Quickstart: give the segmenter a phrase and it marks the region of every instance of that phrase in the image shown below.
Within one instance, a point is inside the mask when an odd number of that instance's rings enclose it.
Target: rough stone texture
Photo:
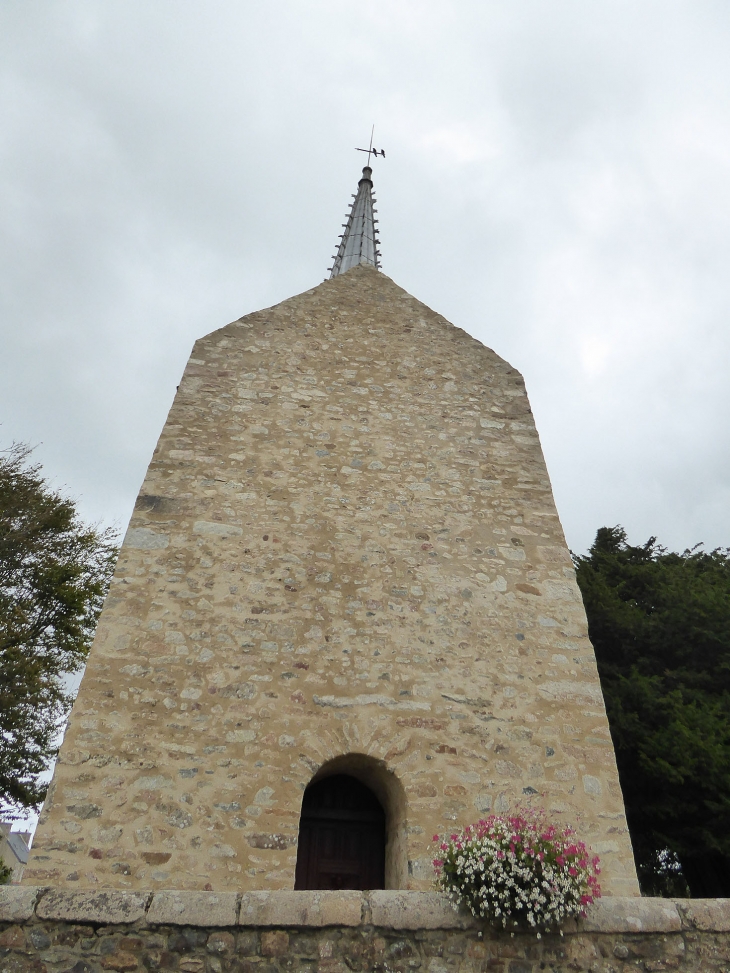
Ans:
[[[660,930],[670,932],[678,931],[682,925],[675,901],[658,898],[633,898],[608,898],[600,900],[599,907],[592,911],[582,923],[582,928],[588,931],[636,932]]]
[[[180,925],[195,924],[209,926],[228,926],[235,925],[238,913],[238,895],[234,892],[215,893],[187,891],[160,891],[154,895],[152,902],[147,913],[148,922],[152,924],[165,924]]]
[[[63,921],[79,921],[97,923],[123,923],[134,922],[145,916],[146,896],[137,892],[114,890],[84,891],[70,891],[66,889],[49,889],[40,899],[36,908],[38,918]]]
[[[388,821],[387,888],[429,889],[433,834],[533,798],[559,820],[581,820],[582,835],[602,857],[607,894],[639,893],[615,762],[585,616],[522,379],[505,361],[372,269],[362,266],[273,308],[247,316],[197,341],[139,495],[23,880],[56,886],[255,890],[293,887],[302,790],[324,766],[359,775],[384,804]]]
[[[271,892],[261,891],[244,893],[241,900],[239,924],[243,926],[290,926],[302,925],[320,927],[333,925],[342,926],[356,926],[362,922],[363,894],[357,891],[283,891]]]
[[[730,899],[696,899],[694,900],[681,900],[677,902],[678,908],[684,924],[698,930],[722,932],[730,932]]]
[[[0,886],[0,922],[15,922],[27,920],[33,915],[36,900],[41,890],[32,887]]]
[[[406,930],[427,929],[455,929],[482,928],[477,920],[467,912],[455,912],[447,900],[441,893],[430,892],[372,891],[369,897],[372,925]]]
[[[730,965],[730,902],[726,900],[601,900],[592,908],[590,921],[567,925],[564,936],[502,932],[467,917],[462,924],[441,897],[414,892],[344,893],[347,902],[356,899],[361,921],[356,924],[322,924],[321,920],[337,893],[322,893],[318,904],[312,904],[319,893],[279,891],[244,894],[244,901],[267,903],[260,914],[272,918],[278,903],[282,918],[277,927],[245,923],[236,926],[235,911],[227,928],[209,926],[205,920],[230,894],[181,892],[178,899],[187,903],[187,923],[152,921],[156,900],[162,900],[161,917],[171,899],[166,891],[145,895],[147,914],[132,921],[104,921],[91,891],[65,897],[68,918],[62,922],[42,918],[43,890],[11,888],[4,900],[17,912],[24,908],[29,891],[42,897],[29,919],[0,921],[0,970],[5,973],[102,973],[106,971],[178,971],[182,973],[310,973],[408,973],[419,970],[435,973],[538,973],[545,970],[578,973],[659,973],[666,970],[691,973],[724,973]],[[626,931],[626,915],[642,918],[642,930]],[[304,909],[297,913],[292,904],[299,895]],[[88,916],[96,908],[97,919]]]

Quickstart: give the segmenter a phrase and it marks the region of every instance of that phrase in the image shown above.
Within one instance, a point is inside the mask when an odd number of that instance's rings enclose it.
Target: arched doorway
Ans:
[[[306,789],[303,800],[299,833],[295,885],[296,890],[333,889],[384,889],[385,863],[385,814],[381,805],[371,790],[354,777],[344,774],[336,774],[313,783]]]

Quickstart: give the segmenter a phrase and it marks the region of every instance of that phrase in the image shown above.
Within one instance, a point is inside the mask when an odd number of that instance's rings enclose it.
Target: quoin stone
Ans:
[[[333,777],[366,785],[383,808],[384,824],[368,819],[367,828],[383,827],[385,889],[429,890],[433,884],[433,835],[518,806],[544,806],[555,821],[577,824],[580,835],[602,857],[604,895],[638,896],[638,887],[608,724],[583,607],[522,378],[505,360],[400,288],[378,268],[369,167],[365,168],[331,279],[272,308],[251,313],[196,342],[138,496],[23,879],[28,885],[126,890],[275,891],[295,888],[303,796],[308,785]],[[179,907],[174,896],[164,902],[165,916]]]

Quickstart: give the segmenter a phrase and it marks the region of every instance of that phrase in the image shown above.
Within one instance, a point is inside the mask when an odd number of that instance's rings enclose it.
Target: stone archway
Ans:
[[[384,887],[385,869],[385,813],[374,793],[356,778],[346,774],[334,774],[310,785],[304,795],[300,822],[295,889],[376,889]]]
[[[328,761],[317,771],[305,791],[302,803],[298,844],[295,888],[371,888],[404,889],[408,888],[408,864],[405,790],[397,777],[383,762],[363,754],[345,754]]]

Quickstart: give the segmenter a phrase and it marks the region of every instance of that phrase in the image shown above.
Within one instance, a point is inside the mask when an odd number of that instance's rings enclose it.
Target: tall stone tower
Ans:
[[[605,895],[639,894],[607,720],[584,612],[522,378],[507,362],[397,286],[378,269],[371,171],[365,168],[329,280],[274,307],[247,315],[196,342],[138,498],[25,873],[26,883],[129,888],[256,889],[375,886],[426,889],[432,886],[431,835],[533,799],[560,821],[573,821],[603,859]]]

